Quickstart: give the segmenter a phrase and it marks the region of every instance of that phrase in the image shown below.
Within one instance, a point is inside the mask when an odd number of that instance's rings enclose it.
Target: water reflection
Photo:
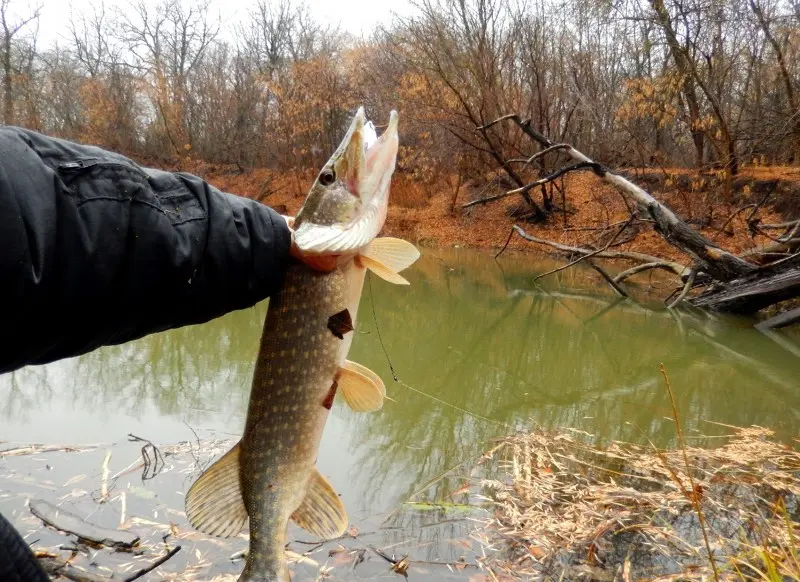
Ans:
[[[486,253],[429,250],[408,276],[413,286],[399,289],[374,278],[366,288],[351,358],[373,369],[385,379],[392,401],[376,414],[356,415],[338,405],[326,431],[319,463],[343,492],[350,512],[365,519],[388,510],[415,492],[428,499],[445,499],[455,480],[442,479],[420,493],[421,486],[464,460],[473,459],[490,447],[491,438],[534,423],[549,428],[568,426],[584,429],[603,443],[616,439],[671,444],[674,430],[658,364],[666,364],[686,427],[708,434],[722,430],[704,421],[775,427],[788,433],[798,425],[800,360],[762,334],[732,319],[678,315],[615,300],[590,273],[574,269],[533,285],[531,276],[552,266],[509,255],[499,265]],[[265,308],[264,304],[203,325],[168,332],[49,366],[30,368],[0,377],[0,440],[49,440],[116,440],[143,422],[153,441],[192,437],[183,423],[237,433],[242,425]],[[401,382],[392,382],[389,360]],[[424,397],[403,384],[439,399]]]

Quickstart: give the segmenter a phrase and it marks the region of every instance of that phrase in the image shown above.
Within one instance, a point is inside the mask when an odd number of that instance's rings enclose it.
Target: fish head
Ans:
[[[391,112],[388,126],[380,137],[376,137],[374,126],[366,121],[363,106],[356,113],[342,142],[319,173],[305,201],[294,222],[294,241],[300,252],[309,255],[350,255],[367,246],[382,229],[387,214],[390,181],[395,168],[398,145],[398,116],[395,110]]]

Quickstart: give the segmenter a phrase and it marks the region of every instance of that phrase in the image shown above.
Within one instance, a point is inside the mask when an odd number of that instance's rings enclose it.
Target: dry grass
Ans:
[[[494,518],[484,523],[479,536],[490,548],[503,549],[492,566],[498,574],[518,578],[542,580],[697,580],[715,578],[708,554],[712,553],[721,580],[800,580],[798,545],[800,538],[800,452],[774,440],[771,430],[754,427],[734,429],[721,447],[662,450],[617,442],[602,450],[586,443],[585,434],[566,432],[554,435],[538,432],[505,438],[502,467],[505,479],[485,482],[496,509]],[[697,507],[705,520],[709,541],[708,550],[704,543]]]

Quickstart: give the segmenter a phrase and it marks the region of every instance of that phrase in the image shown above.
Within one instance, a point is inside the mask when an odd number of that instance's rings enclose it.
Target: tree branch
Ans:
[[[647,213],[655,222],[654,227],[669,243],[695,258],[702,270],[720,281],[728,281],[751,273],[757,268],[753,264],[718,247],[686,224],[666,206],[655,199],[652,195],[623,177],[610,171],[571,146],[563,151],[579,163],[592,164],[599,176],[616,187],[624,197],[632,201],[643,212]],[[549,148],[556,144],[531,127],[531,119],[524,120],[518,115],[510,113],[482,126],[483,131],[504,120],[512,120],[525,134],[545,148]]]
[[[591,259],[587,259],[587,263],[605,279],[609,284],[621,297],[625,298],[629,298],[628,292],[616,281],[610,275],[607,271],[598,265],[593,261]]]
[[[507,161],[510,163],[524,163],[523,168],[528,165],[540,158],[551,152],[570,148],[569,144],[565,144],[556,144],[540,151],[534,154],[527,159],[523,158],[514,158]]]
[[[512,195],[521,194],[525,194],[534,188],[548,183],[569,172],[585,169],[591,169],[597,173],[596,163],[585,163],[581,162],[560,169],[547,176],[525,185],[519,188],[507,191],[503,193],[476,200],[462,205],[462,208],[465,208],[498,200]]]
[[[567,264],[539,275],[534,278],[534,282],[546,276],[566,269],[586,259],[588,259],[599,254],[608,249],[631,223],[634,218],[631,218],[620,228],[617,231],[605,246],[599,249],[595,250],[583,255],[579,258],[570,262]]]
[[[684,286],[681,292],[677,298],[672,302],[667,305],[667,309],[672,309],[685,299],[685,298],[694,284],[697,272],[695,269],[692,269],[687,278]]]
[[[679,263],[660,259],[656,257],[642,253],[625,251],[611,251],[607,250],[593,255],[599,258],[642,261],[648,263],[659,263],[664,265],[662,268],[670,270],[681,277],[690,270],[687,267]],[[528,241],[549,246],[563,252],[571,254],[589,254],[594,252],[593,250],[561,244],[532,236],[528,234],[518,225],[514,225],[513,228],[521,237]]]
[[[615,282],[621,282],[633,275],[649,270],[656,269],[661,269],[675,272],[675,269],[667,262],[666,262],[660,260],[652,262],[644,263],[637,265],[618,274],[614,278]]]

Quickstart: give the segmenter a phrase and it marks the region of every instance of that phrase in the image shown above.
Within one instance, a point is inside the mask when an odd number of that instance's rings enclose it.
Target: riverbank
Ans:
[[[630,215],[620,195],[608,184],[590,173],[569,174],[563,181],[564,197],[555,193],[553,214],[546,224],[527,222],[518,215],[522,209],[520,199],[515,196],[463,210],[462,204],[505,191],[506,187],[496,176],[459,183],[456,176],[443,177],[429,184],[417,181],[397,172],[392,185],[391,207],[384,232],[388,235],[400,236],[418,244],[434,246],[456,246],[495,249],[503,247],[514,223],[522,225],[531,235],[569,245],[588,246],[596,243]],[[754,232],[747,223],[757,217],[761,223],[776,223],[800,217],[800,167],[746,167],[734,182],[730,193],[726,193],[721,174],[700,174],[687,170],[632,169],[624,173],[670,207],[708,238],[730,251],[738,254],[770,243],[767,233]],[[314,176],[311,172],[275,173],[265,169],[243,171],[230,167],[188,162],[181,169],[198,174],[219,188],[258,200],[288,214],[295,214],[300,207]],[[615,249],[643,252],[679,261],[683,255],[642,222],[615,245]],[[541,253],[548,249],[514,237],[508,248]],[[531,193],[537,201],[538,192]]]

